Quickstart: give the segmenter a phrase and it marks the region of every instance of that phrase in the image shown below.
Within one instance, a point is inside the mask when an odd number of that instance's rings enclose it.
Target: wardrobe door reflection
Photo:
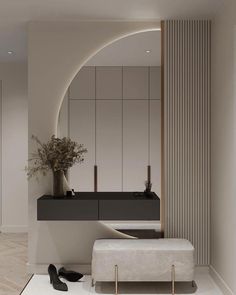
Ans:
[[[70,130],[69,134],[71,139],[83,144],[87,148],[88,152],[86,153],[84,162],[82,164],[73,166],[70,170],[70,186],[76,190],[74,191],[93,191],[94,187],[93,169],[95,161],[95,100],[70,100],[70,106],[69,110],[70,118],[69,126]]]
[[[97,106],[97,116],[96,114],[97,121],[96,125],[97,129],[97,154],[98,176],[98,191],[122,191],[122,105],[121,100],[99,100],[96,102]]]
[[[123,103],[123,191],[144,191],[144,184],[147,177],[148,153],[148,101],[142,100],[124,100]]]

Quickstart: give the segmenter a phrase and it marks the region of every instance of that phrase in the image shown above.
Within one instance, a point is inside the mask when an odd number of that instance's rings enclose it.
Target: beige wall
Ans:
[[[236,215],[235,211],[236,205],[236,183],[235,179],[236,175],[235,165],[236,157],[235,133],[236,119],[235,75],[234,60],[236,48],[234,45],[235,34],[233,29],[236,24],[236,2],[233,0],[225,1],[225,5],[214,20],[212,27],[212,90],[211,113],[211,206],[211,257],[212,273],[217,280],[224,288],[226,294],[236,294],[236,282],[235,278],[236,274]],[[228,285],[232,292],[227,287],[224,282]]]
[[[2,80],[2,223],[1,230],[7,232],[27,231],[28,217],[28,202],[27,179],[24,169],[27,164],[28,151],[27,144],[28,137],[27,116],[27,64],[5,63],[0,63],[0,80]]]
[[[136,32],[155,29],[159,28],[159,22],[81,22],[67,23],[46,22],[42,23],[31,23],[29,29],[29,57],[28,61],[29,95],[29,135],[36,134],[43,141],[48,139],[52,134],[56,132],[57,119],[61,103],[66,91],[72,80],[78,71],[91,56],[108,44],[115,40]],[[29,266],[31,271],[36,272],[40,264],[44,265],[43,271],[46,271],[46,265],[50,262],[59,263],[74,263],[88,265],[91,260],[91,251],[94,239],[105,237],[118,237],[117,232],[112,231],[98,222],[37,222],[36,209],[36,201],[39,196],[51,191],[51,186],[50,177],[41,178],[39,182],[33,180],[29,182]],[[34,147],[29,140],[29,151],[32,151]]]

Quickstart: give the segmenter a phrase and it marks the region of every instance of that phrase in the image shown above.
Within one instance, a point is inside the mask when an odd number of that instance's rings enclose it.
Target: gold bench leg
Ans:
[[[115,265],[115,295],[118,295],[118,265]]]
[[[175,295],[175,265],[172,265],[171,270],[171,274],[172,288],[172,295]]]

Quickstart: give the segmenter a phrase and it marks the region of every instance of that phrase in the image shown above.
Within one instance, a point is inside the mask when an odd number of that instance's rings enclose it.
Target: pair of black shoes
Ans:
[[[59,276],[64,278],[71,282],[75,282],[81,279],[83,276],[82,274],[74,271],[70,271],[65,269],[64,267],[60,268],[58,272],[57,271],[56,267],[52,264],[50,264],[48,268],[48,273],[50,277],[50,282],[53,286],[54,289],[61,291],[68,291],[68,288],[66,283],[62,282],[59,278]]]

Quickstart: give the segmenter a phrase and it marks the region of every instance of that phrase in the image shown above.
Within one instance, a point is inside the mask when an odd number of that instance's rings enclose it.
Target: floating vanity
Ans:
[[[54,196],[44,195],[37,200],[37,219],[40,220],[160,220],[160,198],[153,192],[148,194],[148,195],[142,192],[80,192],[74,197],[55,198]]]

